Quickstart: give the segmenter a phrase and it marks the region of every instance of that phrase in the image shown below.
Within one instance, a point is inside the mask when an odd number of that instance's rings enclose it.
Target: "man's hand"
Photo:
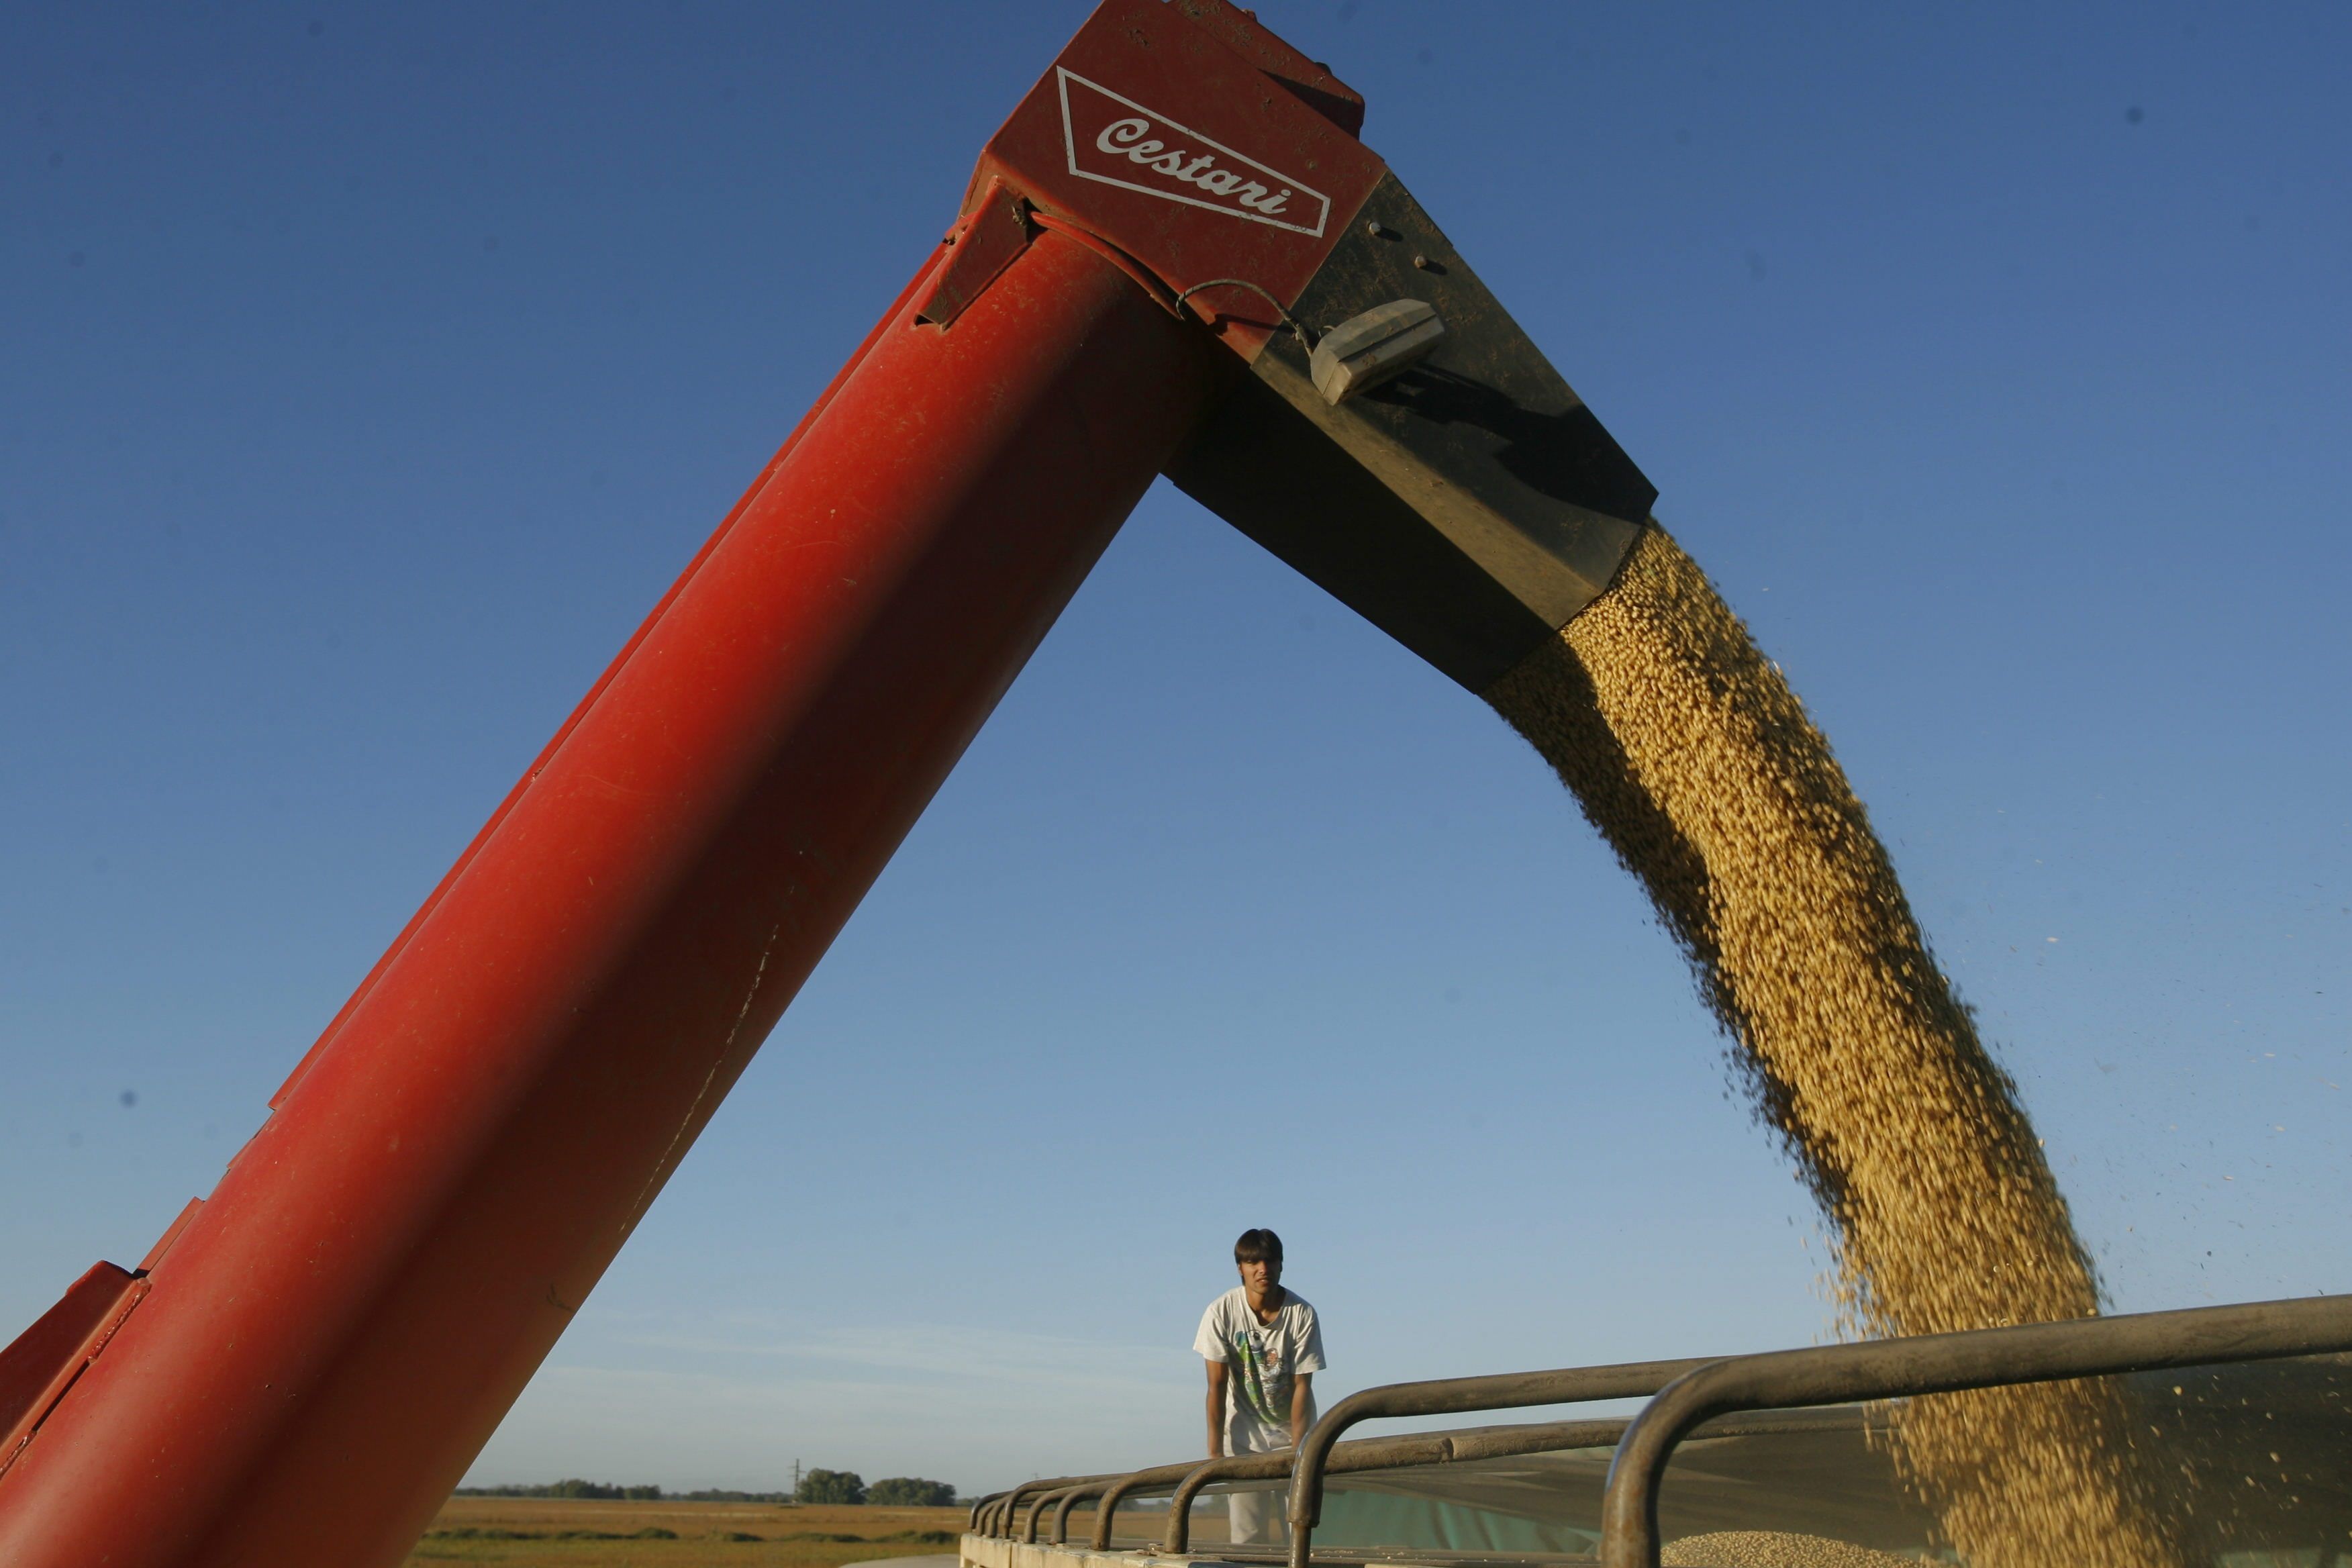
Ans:
[[[1215,1361],[1206,1361],[1208,1390],[1206,1404],[1207,1426],[1207,1456],[1211,1460],[1223,1456],[1223,1432],[1228,1378],[1230,1374],[1230,1363]]]
[[[1290,1417],[1291,1447],[1295,1449],[1303,1445],[1313,1406],[1311,1389],[1312,1373],[1301,1372],[1294,1374]]]

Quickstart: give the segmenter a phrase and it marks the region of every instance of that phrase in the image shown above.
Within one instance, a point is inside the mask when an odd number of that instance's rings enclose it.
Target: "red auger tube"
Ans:
[[[347,1568],[398,1563],[507,1411],[839,928],[1135,502],[1200,418],[1230,357],[1091,249],[1049,232],[1021,251],[947,330],[915,321],[905,299],[766,479],[700,557],[375,974],[146,1279],[151,1289],[0,1475],[0,1560],[14,1568],[312,1568],[325,1550]]]

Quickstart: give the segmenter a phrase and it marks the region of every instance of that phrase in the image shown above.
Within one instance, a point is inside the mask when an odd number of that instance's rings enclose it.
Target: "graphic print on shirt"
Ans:
[[[1242,1375],[1240,1385],[1244,1402],[1260,1420],[1271,1425],[1281,1426],[1287,1421],[1287,1413],[1277,1411],[1266,1381],[1266,1359],[1257,1347],[1256,1335],[1238,1330],[1232,1337]]]

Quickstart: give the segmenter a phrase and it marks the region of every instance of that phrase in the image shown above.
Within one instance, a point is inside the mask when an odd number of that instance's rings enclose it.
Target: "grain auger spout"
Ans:
[[[1222,0],[1106,5],[986,148],[968,203],[981,212],[992,201],[1118,254],[1160,297],[1202,317],[1244,366],[1167,474],[1181,488],[1465,686],[1479,691],[1542,644],[1608,585],[1648,516],[1656,492],[1400,181],[1360,140],[1361,98]]]
[[[1108,0],[987,145],[956,225],[284,1082],[256,1134],[134,1269],[100,1264],[0,1356],[0,1560],[16,1568],[292,1568],[328,1541],[355,1568],[397,1563],[480,1449],[1118,525],[1161,472],[1471,689],[1486,691],[1606,587],[1643,529],[1654,491],[1358,132],[1361,98],[1223,0]]]

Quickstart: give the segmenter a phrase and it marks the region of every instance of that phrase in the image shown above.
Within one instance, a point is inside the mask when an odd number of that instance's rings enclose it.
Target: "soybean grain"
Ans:
[[[1690,961],[1701,994],[1731,1040],[1734,1067],[1835,1230],[1832,1285],[1843,1332],[1877,1337],[2092,1316],[2099,1308],[2098,1282],[2011,1080],[1990,1056],[1927,943],[1862,805],[1787,680],[1675,541],[1653,524],[1606,593],[1483,696],[1548,760],[1650,899]],[[1971,1568],[2172,1568],[2179,1563],[2125,1441],[2126,1412],[2108,1384],[2084,1382],[1910,1400],[1891,1437],[1897,1468]]]

